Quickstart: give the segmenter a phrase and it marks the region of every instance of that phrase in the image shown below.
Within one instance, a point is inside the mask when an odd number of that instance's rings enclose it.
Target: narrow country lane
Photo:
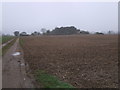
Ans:
[[[29,78],[28,77],[25,70],[25,63],[23,58],[23,54],[21,53],[19,49],[20,49],[19,40],[19,38],[18,38],[11,48],[10,48],[2,58],[2,88],[34,88],[34,86],[32,80]]]

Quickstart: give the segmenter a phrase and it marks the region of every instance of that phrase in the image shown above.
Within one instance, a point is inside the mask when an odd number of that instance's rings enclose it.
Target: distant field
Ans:
[[[31,37],[33,36],[27,37],[21,37],[20,41],[24,51],[24,58],[29,64],[32,71],[41,70],[46,72],[57,77],[61,80],[66,82],[69,83],[75,87],[82,88],[105,88],[105,87],[109,88],[113,88],[118,87],[118,39],[117,35],[72,35],[68,36],[47,36]]]
[[[10,40],[14,38],[13,36],[2,36],[0,39],[1,40],[2,38],[2,44],[5,43]]]

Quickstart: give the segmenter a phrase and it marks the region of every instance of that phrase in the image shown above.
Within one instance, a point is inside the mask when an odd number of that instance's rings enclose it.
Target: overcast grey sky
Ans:
[[[76,28],[86,30],[92,32],[100,31],[102,32],[106,32],[109,30],[111,30],[117,32],[118,30],[118,3],[116,2],[74,2],[76,3],[70,2],[34,2],[36,3],[30,2],[32,3],[28,2],[6,2],[8,3],[3,3],[2,12],[2,23],[3,33],[10,34],[11,34],[16,30],[21,31],[19,32],[25,31],[29,33],[33,32],[34,31],[40,31],[41,28],[44,28],[52,30],[53,29],[56,27],[65,26],[75,26]]]

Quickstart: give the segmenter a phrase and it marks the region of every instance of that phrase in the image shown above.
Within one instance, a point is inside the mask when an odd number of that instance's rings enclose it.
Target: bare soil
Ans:
[[[69,36],[50,36],[28,37],[24,37],[20,38],[24,41],[23,47],[24,53],[24,59],[29,63],[30,67],[33,72],[38,69],[43,70],[51,74],[56,76],[60,79],[71,84],[76,87],[81,88],[118,88],[118,36],[116,35],[71,35]]]
[[[2,88],[34,88],[34,86],[32,82],[32,79],[27,76],[26,70],[25,67],[26,69],[25,65],[22,64],[25,64],[23,57],[23,54],[20,48],[19,43],[19,39],[17,39],[17,40],[14,44],[6,53],[2,58]],[[20,52],[20,55],[16,56],[11,55],[16,52]]]

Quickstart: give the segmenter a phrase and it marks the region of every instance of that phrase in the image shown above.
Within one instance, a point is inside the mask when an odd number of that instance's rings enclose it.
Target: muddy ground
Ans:
[[[46,71],[50,74],[57,76],[60,79],[71,84],[76,87],[81,88],[117,88],[118,86],[118,39],[117,35],[72,35],[70,36],[50,36],[28,37],[24,37],[20,38],[24,41],[23,46],[24,54],[24,58],[29,64],[32,71],[38,70],[37,69]]]

